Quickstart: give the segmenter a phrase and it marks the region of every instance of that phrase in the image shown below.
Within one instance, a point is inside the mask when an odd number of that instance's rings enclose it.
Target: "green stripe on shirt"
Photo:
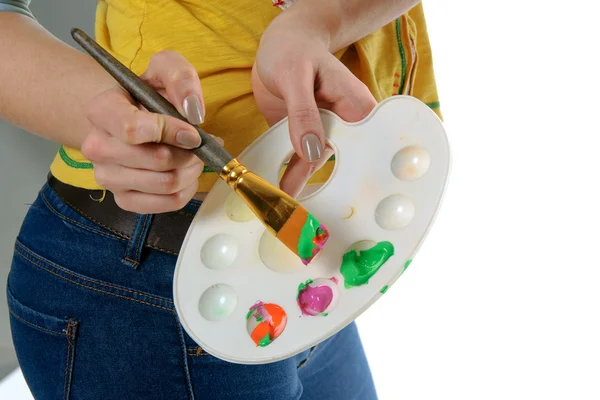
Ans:
[[[63,146],[61,146],[59,150],[59,154],[64,163],[69,166],[76,169],[93,169],[93,164],[89,162],[80,162],[72,159],[66,152]]]

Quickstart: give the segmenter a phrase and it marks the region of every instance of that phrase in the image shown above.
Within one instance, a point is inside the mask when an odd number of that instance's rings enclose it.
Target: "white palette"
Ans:
[[[433,222],[445,190],[450,162],[449,145],[441,121],[425,104],[409,96],[395,96],[379,104],[368,118],[358,123],[347,124],[331,112],[321,111],[328,141],[336,153],[335,167],[329,181],[317,191],[299,202],[329,229],[330,237],[323,250],[308,266],[270,234],[226,184],[220,180],[212,189],[195,217],[182,246],[174,276],[174,297],[176,309],[187,333],[205,350],[215,356],[234,363],[253,364],[273,362],[298,354],[334,334],[355,319],[380,297],[400,276],[422,243]],[[283,120],[257,139],[237,158],[251,170],[277,186],[281,166],[293,152],[289,137],[287,120]],[[347,288],[340,269],[343,256],[355,244],[362,241],[391,242],[395,252],[364,285]],[[248,333],[258,324],[253,316],[247,321],[248,310],[258,301],[280,305],[287,315],[287,322],[281,334],[265,346],[257,346]],[[335,295],[324,315],[304,316],[297,302],[298,287],[308,280],[328,285]]]

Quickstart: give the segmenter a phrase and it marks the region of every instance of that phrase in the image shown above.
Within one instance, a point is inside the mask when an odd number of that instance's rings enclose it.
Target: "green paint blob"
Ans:
[[[313,249],[319,247],[313,242],[313,238],[317,235],[320,227],[320,222],[309,213],[308,212],[306,221],[301,231],[300,237],[298,243],[298,254],[301,259],[310,259],[313,255]]]
[[[268,346],[271,342],[271,338],[269,333],[267,333],[264,337],[260,339],[259,344],[260,347],[264,347]]]
[[[389,242],[386,241],[378,243],[369,249],[360,251],[355,250],[351,250],[344,254],[340,271],[344,278],[344,284],[345,288],[349,288],[362,285],[367,284],[369,280],[379,269],[394,253],[394,246]]]
[[[412,262],[414,260],[410,259],[406,261],[404,268],[404,270],[406,270]]]
[[[254,310],[252,309],[250,309],[247,314],[246,316],[246,320],[248,320],[252,314]]]
[[[381,294],[385,294],[387,291],[389,287],[388,285],[387,285],[383,287],[380,291]]]

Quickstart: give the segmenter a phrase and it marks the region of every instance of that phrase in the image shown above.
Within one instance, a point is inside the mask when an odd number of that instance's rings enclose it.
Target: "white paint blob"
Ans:
[[[278,272],[291,273],[306,268],[298,256],[295,254],[270,232],[265,230],[259,241],[259,255],[264,265],[271,270]]]
[[[397,230],[406,227],[412,220],[415,214],[415,208],[412,202],[408,197],[401,195],[391,195],[380,202],[375,211],[375,218],[376,222],[382,229],[389,230]]]
[[[239,249],[237,240],[233,236],[226,234],[218,234],[206,241],[201,250],[201,259],[203,264],[210,269],[216,270],[228,267],[233,264],[233,263],[237,257]]]
[[[199,312],[206,320],[213,321],[219,321],[224,319],[230,315],[234,310],[237,304],[237,295],[235,291],[231,286],[223,284],[218,284],[210,287],[201,295],[199,302]]]
[[[225,200],[225,211],[227,215],[232,221],[237,222],[246,222],[252,220],[255,216],[251,209],[247,206],[243,200],[233,191]]]
[[[421,178],[427,171],[430,166],[431,158],[428,152],[423,148],[416,146],[408,146],[396,153],[391,162],[391,169],[393,174],[397,179],[404,180],[415,180]]]

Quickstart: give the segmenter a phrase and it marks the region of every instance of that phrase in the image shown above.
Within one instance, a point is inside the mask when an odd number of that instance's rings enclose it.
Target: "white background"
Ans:
[[[443,112],[453,152],[453,166],[448,192],[436,223],[412,265],[388,293],[358,320],[381,400],[462,399],[600,399],[600,189],[600,129],[598,125],[600,26],[598,8],[593,1],[531,1],[511,2],[429,0],[425,3]],[[17,395],[0,391],[0,398],[17,399]]]
[[[445,124],[453,151],[453,167],[447,194],[435,226],[411,266],[386,295],[358,320],[381,400],[462,399],[600,399],[600,129],[598,124],[600,87],[600,22],[597,4],[591,1],[532,1],[510,2],[431,0],[424,2],[429,26]]]

